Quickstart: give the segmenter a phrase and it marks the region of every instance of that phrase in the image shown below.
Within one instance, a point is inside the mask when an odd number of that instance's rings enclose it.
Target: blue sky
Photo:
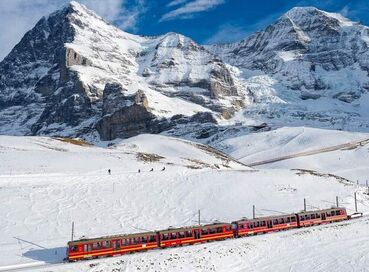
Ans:
[[[271,23],[288,10],[296,6],[314,6],[325,11],[338,12],[355,21],[361,21],[364,25],[369,25],[369,0],[242,0],[118,0],[78,0],[97,13],[117,26],[128,32],[145,35],[157,35],[169,32],[177,32],[187,36],[202,44],[231,42],[240,40],[253,32],[261,29]],[[70,0],[0,0],[0,60],[6,55],[29,29],[42,17],[66,4]]]

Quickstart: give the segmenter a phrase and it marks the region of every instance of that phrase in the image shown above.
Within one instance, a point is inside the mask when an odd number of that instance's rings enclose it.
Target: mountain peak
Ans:
[[[313,18],[324,23],[325,22],[330,21],[334,22],[340,26],[352,26],[354,23],[340,14],[338,13],[333,13],[320,10],[315,7],[294,7],[282,16],[282,18],[286,17],[293,21],[295,23],[302,22],[300,23],[306,24],[307,21],[311,21]]]

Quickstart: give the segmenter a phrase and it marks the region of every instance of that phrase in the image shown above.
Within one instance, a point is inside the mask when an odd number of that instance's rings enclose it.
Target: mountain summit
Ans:
[[[208,123],[213,128],[219,124],[236,122],[280,124],[298,124],[358,130],[368,130],[367,106],[369,86],[369,31],[367,27],[350,21],[340,15],[321,11],[315,8],[294,8],[279,18],[275,23],[235,44],[203,46],[180,34],[170,33],[156,37],[143,37],[127,33],[113,26],[79,3],[72,2],[67,6],[43,18],[29,31],[0,64],[0,134],[31,135],[48,135],[92,137],[108,140],[119,137],[124,138],[143,133],[158,133],[178,127]]]

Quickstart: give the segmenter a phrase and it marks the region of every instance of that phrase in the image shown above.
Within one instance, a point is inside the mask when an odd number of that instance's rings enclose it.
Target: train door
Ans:
[[[115,250],[119,250],[120,247],[119,242],[118,240],[114,240],[116,241],[112,241],[112,249]]]
[[[195,230],[194,231],[194,238],[196,239],[200,239],[200,231],[201,230],[197,229]]]
[[[326,213],[324,212],[322,213],[321,214],[321,220],[326,220]]]
[[[267,228],[269,228],[269,229],[273,227],[272,222],[273,221],[269,220],[267,222]]]
[[[91,244],[84,244],[83,250],[84,252],[88,252],[91,251]]]

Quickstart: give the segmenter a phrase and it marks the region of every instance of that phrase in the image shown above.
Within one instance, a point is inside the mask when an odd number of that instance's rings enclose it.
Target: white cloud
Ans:
[[[0,62],[21,39],[26,32],[32,28],[42,16],[46,15],[68,3],[70,0],[0,0]],[[93,10],[99,15],[105,19],[112,22],[116,22],[118,26],[125,30],[134,30],[139,20],[140,15],[145,11],[144,4],[144,0],[80,0],[79,2],[85,5],[89,8]],[[128,7],[128,1],[130,4]]]
[[[238,23],[230,22],[222,25],[218,27],[217,31],[213,34],[206,40],[205,40],[204,44],[215,44],[236,42],[240,41],[245,38],[251,34],[263,29],[277,20],[283,13],[282,12],[278,12],[269,15],[260,20],[253,23],[248,24],[242,23],[242,25]]]
[[[189,2],[180,7],[169,12],[165,14],[161,17],[160,21],[165,21],[172,20],[177,18],[182,19],[190,18],[196,13],[203,12],[216,7],[217,6],[222,4],[225,3],[225,0],[195,0],[190,2]]]
[[[214,34],[203,43],[206,44],[217,44],[233,42],[239,41],[245,38],[249,33],[249,31],[245,28],[244,27],[232,24],[225,24],[220,26],[217,30],[215,34]]]
[[[177,6],[184,3],[190,1],[188,0],[175,0],[171,1],[168,5],[167,3],[167,7],[170,7]]]

